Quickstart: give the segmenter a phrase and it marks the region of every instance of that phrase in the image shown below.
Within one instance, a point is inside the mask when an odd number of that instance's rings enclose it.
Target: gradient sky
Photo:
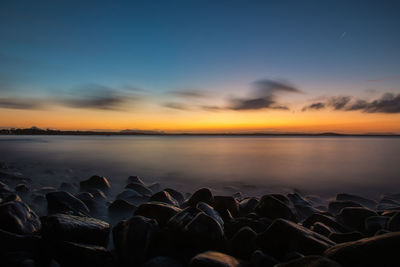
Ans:
[[[400,133],[400,1],[162,1],[0,1],[0,127],[29,127],[34,125],[41,128],[116,130],[128,129],[161,130],[172,132],[283,132],[307,131],[312,132],[331,131],[351,133],[383,132]]]

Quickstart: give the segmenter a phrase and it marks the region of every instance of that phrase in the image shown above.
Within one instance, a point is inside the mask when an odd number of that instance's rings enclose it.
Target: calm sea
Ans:
[[[58,185],[63,181],[76,182],[95,174],[107,176],[116,190],[121,188],[129,175],[138,175],[148,183],[158,182],[163,186],[171,186],[183,191],[189,191],[202,186],[207,186],[218,192],[233,193],[239,191],[245,194],[262,194],[268,192],[299,190],[309,194],[317,194],[327,196],[340,192],[358,193],[368,196],[377,197],[380,193],[400,192],[400,138],[344,137],[232,137],[220,136],[214,137],[135,136],[0,136],[0,162],[6,163],[12,170],[20,172],[42,185]]]

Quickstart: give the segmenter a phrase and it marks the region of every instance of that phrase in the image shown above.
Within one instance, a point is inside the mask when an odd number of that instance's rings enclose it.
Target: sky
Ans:
[[[124,129],[157,130],[168,132],[325,132],[330,131],[346,133],[400,133],[400,1],[221,1],[163,1],[5,1],[0,1],[0,127],[35,127],[56,129],[103,130],[115,131]]]

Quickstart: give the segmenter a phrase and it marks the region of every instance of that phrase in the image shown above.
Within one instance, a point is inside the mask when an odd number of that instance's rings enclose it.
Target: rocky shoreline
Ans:
[[[303,196],[297,192],[286,194],[268,194],[261,197],[244,197],[239,193],[229,196],[213,195],[210,189],[202,188],[188,195],[171,188],[163,188],[158,183],[149,185],[136,176],[128,176],[125,189],[114,197],[110,194],[111,186],[106,177],[94,176],[77,184],[62,182],[58,188],[48,187],[32,188],[30,180],[0,172],[0,244],[1,266],[138,266],[153,267],[158,266],[179,267],[184,266],[199,267],[207,266],[224,267],[247,266],[261,267],[276,266],[280,267],[303,266],[317,267],[378,266],[400,266],[400,194],[384,195],[378,201],[351,194],[338,194],[335,199],[328,201],[315,196]]]

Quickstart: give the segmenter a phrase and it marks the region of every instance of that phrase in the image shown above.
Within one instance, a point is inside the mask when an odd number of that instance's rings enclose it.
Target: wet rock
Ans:
[[[225,223],[225,233],[228,238],[232,238],[240,229],[247,226],[257,233],[260,233],[265,231],[269,226],[272,222],[270,219],[266,218],[256,219],[257,218],[239,217]]]
[[[342,209],[348,207],[362,207],[362,205],[352,201],[333,201],[329,203],[328,208],[328,212],[334,215],[335,215],[339,214]]]
[[[48,209],[49,213],[58,213],[71,212],[75,214],[88,214],[89,212],[89,208],[80,200],[69,193],[64,191],[56,191],[58,192],[53,192],[46,194],[46,197],[48,205]]]
[[[163,190],[167,192],[177,201],[178,201],[179,204],[182,204],[184,201],[185,200],[183,194],[178,191],[175,190],[171,188],[168,188]]]
[[[321,211],[313,207],[308,205],[296,204],[294,205],[296,212],[297,216],[300,221],[303,221],[312,215],[316,213],[321,212]]]
[[[81,192],[76,195],[76,197],[80,200],[91,210],[95,209],[96,205],[96,201],[94,197],[91,193],[87,192]]]
[[[62,266],[87,266],[106,267],[110,267],[115,266],[114,258],[110,251],[100,246],[89,245],[70,242],[64,242],[56,242],[52,247],[55,258]]]
[[[39,194],[48,194],[46,193],[56,192],[57,190],[56,188],[48,186],[44,186],[46,187],[42,187],[33,191],[36,193]]]
[[[8,197],[13,194],[14,194],[10,189],[5,183],[0,182],[0,202],[2,198],[3,199],[4,199]]]
[[[122,265],[139,266],[147,260],[151,254],[154,242],[159,234],[160,230],[157,222],[153,219],[146,218],[141,216],[133,216],[128,220],[119,222],[113,229],[113,238],[116,251]]]
[[[192,258],[189,264],[190,267],[239,267],[244,266],[240,261],[233,257],[219,252],[211,251],[210,251],[199,254]]]
[[[39,258],[44,248],[44,244],[41,237],[36,235],[20,235],[4,231],[0,229],[0,244],[1,266],[9,267],[14,266],[26,266],[22,264],[26,259],[30,259]]]
[[[196,215],[184,228],[184,233],[187,239],[195,250],[202,251],[210,249],[221,249],[224,245],[224,233],[222,228],[220,224],[215,220],[211,217],[202,212]]]
[[[393,231],[400,231],[400,212],[396,212],[389,220],[387,223],[387,226],[388,230]]]
[[[373,216],[377,216],[377,213],[367,208],[359,207],[346,207],[348,208],[343,208],[338,216],[337,215],[338,220],[346,226],[355,230],[357,230],[361,232],[365,232],[365,220],[369,217]]]
[[[152,190],[151,190],[145,186],[141,184],[137,183],[130,183],[124,188],[134,190],[139,193],[145,196],[149,196],[153,194]]]
[[[214,200],[213,196],[211,192],[208,188],[202,188],[198,190],[188,199],[187,204],[193,207],[194,207],[200,202],[204,202],[212,206],[214,202]]]
[[[136,207],[130,203],[124,200],[118,199],[117,199],[109,205],[108,209],[109,213],[114,214],[122,213],[123,214],[131,214],[135,211]]]
[[[341,194],[337,194],[336,199],[338,201],[352,201],[357,203],[363,206],[371,209],[375,209],[377,205],[377,202],[373,200],[369,199],[359,196],[351,194],[347,194],[343,193]]]
[[[375,233],[380,230],[383,229],[385,229],[387,224],[389,220],[389,218],[385,216],[372,216],[365,219],[365,229],[367,233]]]
[[[252,255],[250,260],[251,266],[258,267],[272,267],[279,263],[276,259],[264,253],[260,250],[256,250]]]
[[[320,222],[317,222],[313,224],[310,229],[315,232],[327,237],[333,232],[333,229],[332,229],[324,224]]]
[[[282,253],[293,252],[299,252],[305,255],[320,254],[328,248],[335,244],[335,243],[325,237],[306,228],[284,219],[276,219],[265,232],[258,235],[256,241],[259,247],[265,251],[271,253],[272,256],[282,257]]]
[[[175,206],[179,206],[178,202],[166,191],[163,190],[155,194],[150,197],[149,202],[160,202]]]
[[[184,265],[174,259],[167,257],[161,256],[157,256],[145,262],[142,266],[143,267],[184,267]]]
[[[77,187],[74,185],[70,183],[64,182],[62,182],[59,187],[60,192],[61,191],[65,191],[70,193],[73,194],[76,192],[77,192]]]
[[[160,226],[165,226],[170,218],[174,216],[176,214],[181,211],[181,209],[171,205],[164,203],[153,202],[151,203],[145,203],[139,206],[136,210],[134,214],[142,216],[156,220]]]
[[[336,243],[342,243],[354,241],[364,238],[363,234],[359,232],[355,231],[351,232],[345,233],[332,233],[329,235],[329,239]]]
[[[214,208],[207,204],[203,202],[199,202],[197,205],[197,208],[213,218],[223,227],[224,226],[224,222],[221,217],[218,211],[214,210]]]
[[[302,224],[305,227],[309,228],[317,222],[320,222],[336,231],[341,232],[348,232],[349,230],[344,226],[338,222],[337,221],[334,217],[321,214],[317,213],[315,213],[306,219]]]
[[[183,232],[184,228],[201,210],[197,208],[191,207],[187,207],[170,218],[171,219],[167,222],[167,226],[172,232],[176,233]]]
[[[307,206],[311,206],[311,203],[305,199],[297,193],[288,193],[287,196],[291,202],[295,205]]]
[[[244,198],[239,204],[239,210],[241,215],[246,215],[254,211],[256,206],[257,206],[259,202],[258,199],[254,198]]]
[[[231,255],[233,255],[238,258],[245,259],[249,259],[255,249],[255,242],[257,235],[257,233],[253,231],[250,227],[244,227],[238,231],[229,242],[229,250]]]
[[[67,241],[86,244],[103,246],[107,246],[110,229],[109,223],[93,218],[64,214],[55,214],[42,218],[43,224],[43,230],[42,228],[43,235],[47,240],[56,241]]]
[[[275,265],[275,267],[342,267],[340,264],[328,258],[321,256],[306,256],[297,259],[291,260],[291,261]]]
[[[89,191],[93,196],[97,202],[104,202],[108,199],[107,198],[103,191],[99,189],[95,188],[93,189],[89,189]]]
[[[135,183],[145,185],[145,183],[137,176],[129,176],[127,180],[129,184],[130,183]]]
[[[98,189],[104,192],[109,192],[110,189],[110,185],[108,181],[105,177],[94,175],[88,179],[80,182],[80,191],[89,191],[92,189]]]
[[[386,266],[398,266],[399,260],[399,256],[398,249],[400,245],[400,232],[390,233],[363,239],[356,241],[339,244],[328,249],[324,254],[329,258],[339,263],[344,267],[352,267],[361,266],[365,267]]]
[[[231,196],[214,196],[214,202],[213,206],[216,211],[217,211],[224,217],[226,217],[222,215],[225,214],[227,210],[232,216],[233,217],[238,217],[239,215],[239,205],[237,200]]]
[[[0,203],[0,229],[14,233],[19,234],[31,234],[39,231],[41,227],[41,223],[39,218],[34,211],[31,210],[29,206],[24,203],[20,201],[11,201],[7,202]]]
[[[294,221],[296,221],[296,217],[291,208],[283,202],[275,197],[271,195],[264,195],[255,209],[256,213],[263,217],[267,217],[271,219],[275,219],[280,218],[289,220]]]

